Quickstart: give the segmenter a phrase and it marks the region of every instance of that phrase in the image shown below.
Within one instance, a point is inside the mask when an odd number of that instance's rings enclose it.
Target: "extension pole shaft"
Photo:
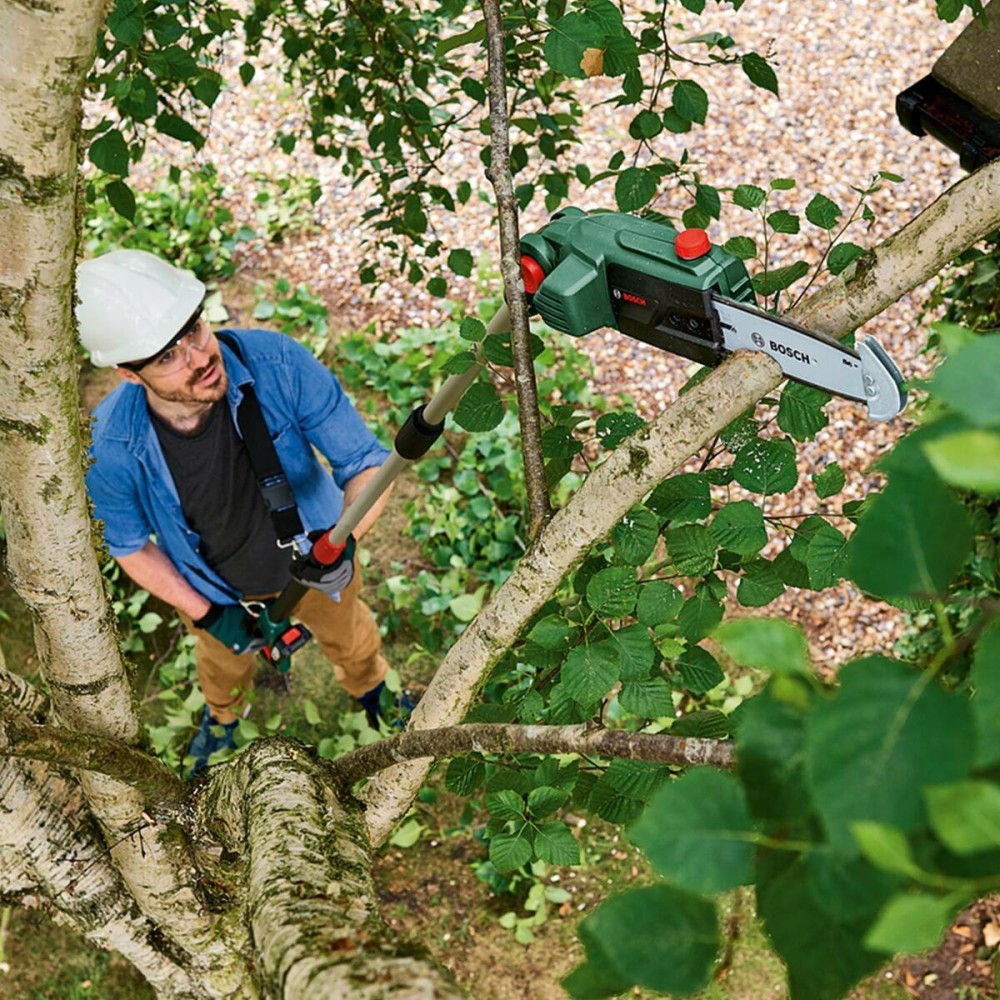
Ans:
[[[352,531],[404,469],[423,454],[440,432],[445,417],[458,403],[464,394],[476,380],[485,365],[481,363],[476,363],[461,374],[449,376],[427,404],[419,410],[419,422],[432,433],[426,435],[423,450],[417,455],[405,448],[410,457],[400,454],[402,431],[397,436],[393,451],[350,506],[344,510],[340,520],[315,544],[314,549],[339,551]],[[268,611],[270,619],[276,622],[288,618],[308,588],[295,580],[291,580]],[[487,335],[510,331],[509,309],[504,303],[487,326]]]

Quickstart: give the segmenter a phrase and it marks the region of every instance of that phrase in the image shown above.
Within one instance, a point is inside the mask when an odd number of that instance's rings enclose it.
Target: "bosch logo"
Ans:
[[[772,340],[770,343],[770,350],[808,365],[812,363],[811,357],[807,354],[796,349],[791,348]]]
[[[759,348],[763,349],[766,345],[765,338],[758,333],[755,332],[751,334],[752,342]]]
[[[621,295],[623,300],[630,303],[646,307],[647,303],[646,299],[632,293],[626,292],[622,292]]]

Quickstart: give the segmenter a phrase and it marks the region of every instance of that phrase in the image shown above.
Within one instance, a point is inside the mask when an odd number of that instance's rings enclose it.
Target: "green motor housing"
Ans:
[[[521,238],[522,270],[531,305],[551,328],[579,337],[604,327],[613,327],[631,337],[707,365],[717,365],[723,357],[722,337],[710,299],[713,292],[735,301],[756,304],[751,282],[743,261],[710,242],[703,230],[678,231],[665,224],[620,213],[587,213],[571,206],[555,214],[544,228]]]

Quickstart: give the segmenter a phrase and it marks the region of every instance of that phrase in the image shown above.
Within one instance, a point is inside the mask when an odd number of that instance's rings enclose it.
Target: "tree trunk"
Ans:
[[[495,663],[554,592],[560,581],[580,563],[595,541],[605,537],[628,510],[736,417],[780,384],[783,377],[776,363],[761,352],[741,352],[733,356],[690,391],[668,406],[651,424],[630,436],[584,483],[570,501],[547,525],[515,570],[450,649],[412,717],[411,727],[433,729],[454,725],[462,719]],[[804,301],[789,316],[806,327],[841,338],[930,277],[970,246],[1000,226],[1000,161],[995,161],[957,183],[902,230],[859,259],[853,267]],[[375,843],[381,843],[410,805],[426,775],[430,760],[400,764],[382,773],[363,790],[370,833]]]

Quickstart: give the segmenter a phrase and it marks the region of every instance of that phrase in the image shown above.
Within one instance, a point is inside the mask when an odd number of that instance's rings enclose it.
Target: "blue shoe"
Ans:
[[[393,729],[401,730],[405,728],[407,719],[414,709],[415,704],[404,689],[394,696],[387,689],[384,680],[375,687],[356,699],[366,713],[369,724],[372,729],[378,730],[380,721],[384,721]]]
[[[194,758],[193,764],[188,776],[193,778],[205,770],[212,754],[225,749],[236,749],[234,733],[239,720],[226,724],[219,723],[210,713],[209,708],[205,705],[200,726],[189,746],[187,756]]]

